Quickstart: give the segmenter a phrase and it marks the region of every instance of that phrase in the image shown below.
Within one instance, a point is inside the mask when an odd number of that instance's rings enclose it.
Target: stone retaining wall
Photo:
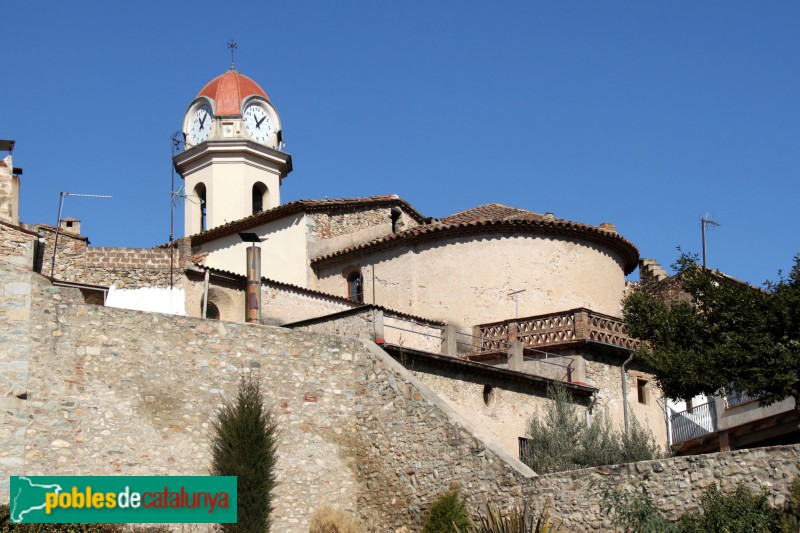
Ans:
[[[16,474],[148,475],[203,474],[208,470],[210,422],[223,397],[233,396],[239,372],[257,370],[264,376],[266,399],[275,406],[280,432],[275,528],[280,531],[307,531],[310,515],[316,507],[330,502],[357,513],[376,531],[386,531],[396,524],[418,526],[431,499],[454,481],[475,486],[475,494],[491,494],[499,484],[510,490],[518,478],[533,474],[525,466],[479,439],[478,433],[375,345],[347,338],[264,326],[217,322],[79,304],[78,290],[49,287],[30,303],[30,330],[2,345],[3,354],[13,345],[40,347],[26,351],[29,362],[26,379],[20,374],[9,387],[26,389],[27,395],[12,418],[15,441],[3,440],[0,456],[12,458],[0,463],[0,480]],[[7,485],[0,489],[0,500],[8,501]],[[16,294],[3,294],[1,303],[12,302]]]
[[[705,485],[717,481],[727,490],[740,481],[753,485],[768,483],[775,492],[783,492],[797,473],[798,446],[681,458],[538,477],[484,436],[482,430],[461,417],[412,374],[372,343],[330,335],[83,305],[78,290],[51,287],[34,273],[19,279],[19,269],[3,272],[0,304],[6,329],[0,349],[4,369],[17,368],[1,397],[17,399],[2,413],[3,437],[0,441],[0,480],[16,474],[163,475],[206,474],[209,463],[210,423],[222,399],[233,396],[239,372],[259,371],[267,398],[274,406],[280,431],[275,521],[276,531],[307,531],[311,512],[322,504],[335,504],[360,515],[372,531],[417,530],[431,501],[453,483],[460,483],[470,508],[479,510],[486,499],[507,505],[529,500],[536,505],[552,500],[553,513],[564,518],[566,527],[578,531],[607,526],[607,519],[599,515],[599,496],[604,488],[646,486],[658,501],[680,511],[695,505]],[[8,502],[8,485],[0,485],[0,501]],[[8,310],[24,309],[29,301],[28,316],[8,314]],[[13,395],[25,388],[24,399]]]
[[[788,486],[800,473],[800,445],[793,445],[690,456],[595,468],[541,476],[527,486],[525,492],[533,502],[551,504],[552,513],[564,519],[564,525],[571,531],[598,530],[612,530],[610,519],[600,513],[600,505],[605,491],[622,490],[629,492],[646,490],[658,508],[675,519],[685,512],[697,508],[701,496],[709,485],[715,484],[725,492],[732,492],[740,482],[757,492],[766,487],[771,494],[773,505],[782,506],[788,494]]]

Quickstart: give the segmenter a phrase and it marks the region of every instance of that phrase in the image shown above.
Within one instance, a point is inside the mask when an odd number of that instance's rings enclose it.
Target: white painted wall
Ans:
[[[621,302],[625,288],[625,277],[621,259],[616,253],[597,244],[566,237],[526,235],[499,236],[488,233],[484,235],[459,236],[376,253],[319,269],[318,289],[336,295],[347,296],[345,270],[360,265],[364,281],[365,303],[372,303],[374,266],[375,303],[407,313],[447,322],[456,326],[459,331],[471,331],[473,325],[513,318],[515,313],[515,299],[507,293],[525,289],[519,300],[519,317],[530,316],[582,307],[614,316],[621,316]]]
[[[298,214],[245,230],[249,233],[254,233],[267,240],[261,243],[262,255],[261,276],[306,288],[308,287],[307,230],[306,214]],[[208,252],[207,266],[246,276],[246,249],[250,244],[242,242],[238,235],[234,234],[200,245],[199,252]]]
[[[164,313],[178,315],[186,315],[184,290],[180,288],[150,288],[128,289],[119,289],[112,285],[109,289],[105,305],[111,307],[142,311]]]

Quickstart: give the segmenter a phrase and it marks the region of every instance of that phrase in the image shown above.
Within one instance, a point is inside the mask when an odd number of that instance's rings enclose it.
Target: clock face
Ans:
[[[273,124],[269,115],[264,108],[256,104],[252,104],[245,109],[244,116],[245,127],[252,139],[259,143],[266,144],[273,134]]]
[[[211,107],[207,105],[203,105],[194,111],[191,121],[190,128],[190,134],[193,144],[198,144],[206,140],[210,135],[213,120]]]

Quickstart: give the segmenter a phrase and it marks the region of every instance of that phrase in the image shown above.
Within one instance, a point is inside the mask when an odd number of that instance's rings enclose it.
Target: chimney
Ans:
[[[64,231],[80,235],[81,224],[80,220],[73,218],[63,218],[60,222],[60,229]]]
[[[13,167],[12,155],[10,154],[0,161],[0,220],[19,226],[19,189],[20,183],[19,176],[15,172],[21,173],[21,169],[17,169]],[[2,143],[9,141],[0,141]]]
[[[609,222],[604,222],[599,225],[599,228],[610,232],[617,233],[614,224]]]

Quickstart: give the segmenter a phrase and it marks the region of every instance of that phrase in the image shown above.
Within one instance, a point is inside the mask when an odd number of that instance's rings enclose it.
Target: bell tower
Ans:
[[[282,151],[283,139],[280,118],[266,93],[255,81],[237,71],[232,64],[230,70],[212,80],[199,92],[186,111],[183,122],[186,149],[173,157],[174,166],[185,181],[186,203],[184,233],[189,236],[280,206],[280,188],[282,181],[292,170],[291,156]]]

